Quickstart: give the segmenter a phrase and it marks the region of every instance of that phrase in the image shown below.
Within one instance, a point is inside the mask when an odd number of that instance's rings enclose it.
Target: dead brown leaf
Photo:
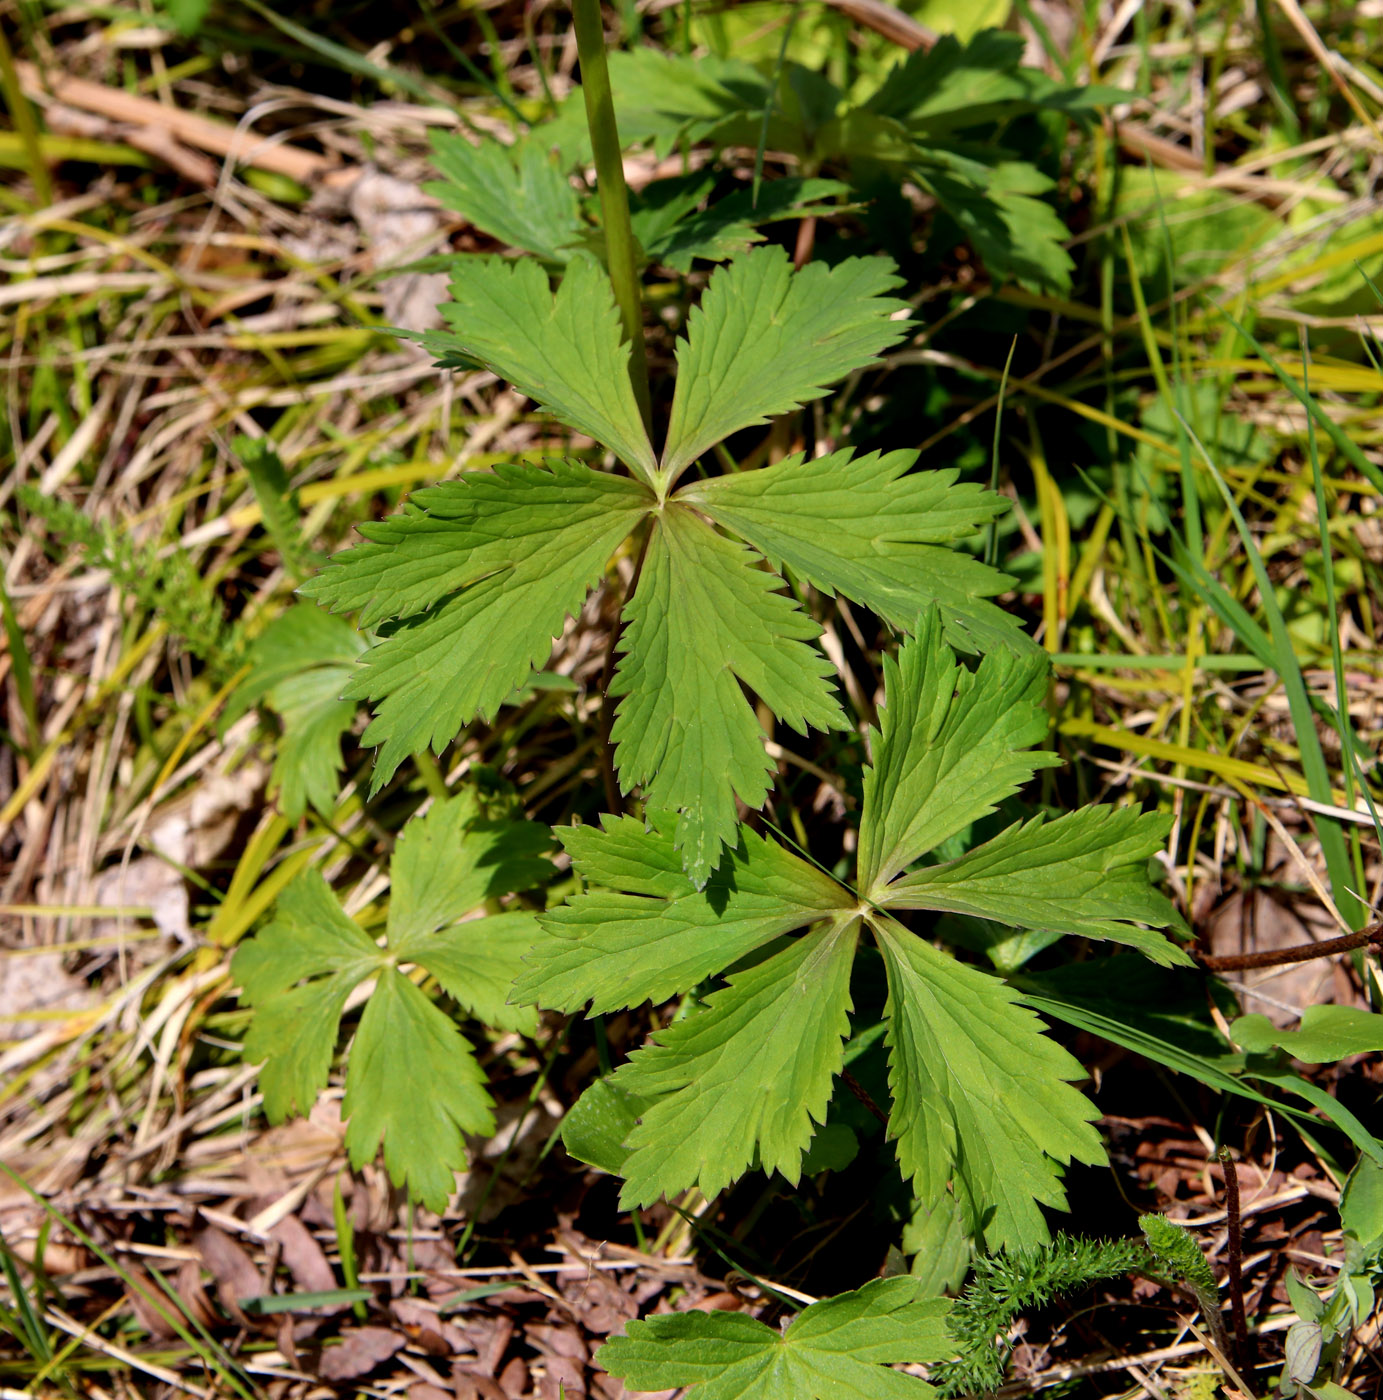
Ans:
[[[318,1373],[324,1381],[352,1380],[365,1375],[403,1348],[407,1339],[401,1333],[383,1327],[365,1326],[344,1333],[340,1345],[325,1349],[322,1354]]]
[[[215,1225],[204,1224],[194,1232],[193,1241],[215,1283],[217,1295],[222,1305],[237,1324],[247,1327],[253,1325],[240,1306],[245,1299],[261,1295],[266,1291],[261,1275],[247,1251],[227,1233]]]

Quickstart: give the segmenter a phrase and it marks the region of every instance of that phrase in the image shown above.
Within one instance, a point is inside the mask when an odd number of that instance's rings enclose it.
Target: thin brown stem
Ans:
[[[842,1069],[840,1076],[843,1084],[878,1121],[887,1129],[888,1123],[888,1118],[885,1112],[881,1109],[868,1092],[848,1070]]]
[[[1247,1325],[1242,1282],[1242,1232],[1237,1169],[1227,1148],[1221,1147],[1218,1155],[1224,1174],[1228,1238],[1228,1287],[1234,1331],[1235,1364],[1242,1372],[1252,1367],[1251,1342]]]
[[[1193,953],[1202,967],[1209,971],[1236,971],[1291,964],[1349,952],[1370,944],[1383,943],[1383,922],[1375,922],[1363,930],[1334,939],[1253,953],[1234,955],[1212,955]]]
[[[817,217],[813,215],[803,219],[799,222],[793,261],[794,267],[799,270],[810,261],[814,250],[814,244],[817,226]]]

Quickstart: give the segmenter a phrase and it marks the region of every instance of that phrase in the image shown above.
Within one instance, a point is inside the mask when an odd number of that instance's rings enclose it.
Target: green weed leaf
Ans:
[[[705,1012],[682,1020],[655,1034],[653,1046],[638,1051],[614,1076],[614,1086],[654,1102],[626,1140],[631,1152],[623,1167],[622,1207],[645,1206],[682,1188],[692,1178],[709,1199],[752,1166],[754,1150],[764,1171],[778,1170],[796,1186],[803,1153],[825,1115],[849,1026],[849,977],[859,931],[859,920],[847,917],[818,927],[760,962],[729,977],[727,987],[709,997]]]
[[[933,141],[992,122],[1010,119],[1021,112],[1042,109],[1071,113],[1093,111],[1110,102],[1126,100],[1126,94],[1115,88],[1092,86],[1065,89],[1038,68],[1022,67],[1025,45],[1020,34],[990,28],[977,34],[966,44],[947,34],[926,50],[919,49],[895,67],[866,105],[868,110],[901,121],[916,137]]]
[[[578,195],[541,136],[527,135],[507,147],[496,140],[471,141],[460,133],[435,131],[431,135],[433,162],[443,179],[426,184],[423,189],[485,233],[510,247],[527,250],[552,263],[566,262],[582,230]]]
[[[759,225],[835,212],[835,206],[828,202],[849,193],[848,186],[836,180],[783,178],[764,183],[756,205],[750,190],[738,190],[701,211],[698,207],[716,185],[714,174],[697,174],[652,182],[634,202],[630,213],[634,232],[649,261],[689,274],[693,260],[722,261],[763,240]]]
[[[373,1158],[381,1147],[392,1180],[434,1211],[441,1212],[454,1188],[453,1171],[466,1164],[464,1133],[489,1135],[495,1130],[492,1102],[472,1048],[450,1019],[407,978],[394,968],[382,968],[362,1016],[351,1052],[342,1110],[348,1121],[346,1144],[354,1169]]]
[[[1256,1013],[1237,1018],[1230,1026],[1230,1034],[1235,1043],[1252,1053],[1266,1053],[1277,1047],[1285,1050],[1293,1057],[1306,1063],[1335,1062],[1348,1056],[1383,1050],[1383,1015],[1356,1008],[1331,1005],[1311,1005],[1302,1014],[1300,1028],[1295,1031],[1281,1031],[1264,1015]]]
[[[600,579],[610,555],[653,502],[640,484],[571,462],[551,461],[544,466],[508,464],[418,492],[406,513],[361,528],[368,542],[341,553],[303,591],[338,610],[360,609],[362,626],[393,618],[402,620],[367,653],[349,694],[379,702],[364,742],[382,745],[372,784],[377,791],[409,754],[431,747],[440,752],[477,713],[491,719],[506,698],[548,654],[568,615],[578,612],[589,589]]]
[[[547,833],[533,824],[483,818],[472,791],[435,802],[400,838],[391,865],[391,901],[382,948],[345,914],[318,870],[304,872],[286,888],[271,923],[237,950],[231,968],[253,1013],[243,1052],[249,1062],[263,1062],[259,1080],[270,1121],[308,1112],[326,1083],[348,997],[369,977],[376,978],[351,1049],[346,1085],[347,1147],[356,1168],[382,1148],[391,1178],[434,1210],[442,1210],[452,1189],[452,1171],[465,1163],[463,1134],[493,1131],[491,1102],[472,1049],[448,1016],[400,969],[415,965],[429,973],[461,1007],[496,1027],[533,1033],[534,1011],[506,1005],[507,993],[535,931],[531,916],[516,910],[467,919],[489,900],[533,885],[552,869],[540,855]]]
[[[610,689],[622,698],[611,734],[623,788],[642,785],[650,806],[682,812],[676,842],[694,882],[704,885],[736,827],[735,795],[753,809],[761,806],[769,790],[774,765],[764,749],[762,730],[740,682],[749,687],[794,730],[843,728],[844,718],[826,680],[831,666],[808,642],[819,636],[820,627],[781,591],[781,579],[759,567],[749,549],[718,534],[686,506],[670,503],[650,543],[638,588],[625,609],[630,623],[620,645],[624,654]]]
[[[923,1296],[916,1280],[902,1277],[872,1281],[858,1290],[810,1305],[781,1333],[742,1313],[685,1311],[629,1323],[626,1336],[614,1338],[599,1351],[597,1361],[634,1392],[688,1387],[688,1400],[886,1400],[921,1400],[936,1393],[924,1380],[890,1369],[891,1364],[936,1361],[954,1352],[944,1321],[950,1301]]]
[[[849,971],[862,927],[868,927],[883,955],[889,978],[887,1033],[891,1055],[891,1134],[919,1195],[934,1200],[953,1182],[972,1237],[1024,1249],[1046,1238],[1038,1203],[1061,1205],[1060,1165],[1102,1158],[1091,1107],[1067,1082],[1084,1073],[1005,983],[939,952],[886,911],[890,897],[930,904],[930,890],[906,867],[993,807],[1053,757],[1028,748],[1045,736],[1044,660],[997,652],[966,671],[941,639],[941,615],[933,607],[886,671],[883,727],[866,780],[860,854],[866,899],[779,845],[740,826],[721,865],[701,888],[677,860],[679,819],[652,812],[647,829],[630,817],[563,833],[574,866],[591,888],[539,918],[543,931],[516,986],[516,997],[572,1012],[588,1001],[600,1013],[685,994],[720,972],[727,980],[616,1072],[610,1084],[645,1104],[624,1140],[625,1204],[642,1204],[697,1184],[709,1195],[757,1163],[796,1182],[815,1123],[821,1122],[850,1028]],[[1134,924],[1176,920],[1170,905],[1148,887],[1148,850],[1163,824],[1097,808],[1076,822],[1017,824],[951,877],[995,920],[1029,926],[1016,892],[1029,879],[1038,917],[1069,932],[1120,938],[1165,963],[1181,959],[1174,946]],[[1073,884],[1072,913],[1054,914],[1053,883]]]
[[[652,812],[645,819],[604,817],[604,828],[563,827],[556,833],[586,881],[597,886],[542,916],[545,940],[516,984],[514,996],[572,1013],[588,1002],[595,1015],[677,996],[784,934],[854,907],[849,891],[788,850],[740,826],[733,854],[700,890],[688,878],[674,843],[677,815]]]
[[[1073,811],[1048,822],[1042,816],[1011,828],[953,861],[920,868],[894,882],[879,901],[891,909],[924,908],[995,920],[1003,924],[1126,943],[1162,965],[1195,965],[1190,955],[1152,929],[1185,926],[1168,897],[1150,887],[1141,864],[1164,845],[1172,822],[1170,816],[1122,808],[1095,806]]]
[[[908,306],[883,294],[900,284],[891,263],[881,258],[847,259],[833,267],[813,262],[794,275],[787,254],[775,246],[750,251],[713,273],[702,301],[690,312],[686,339],[677,346],[678,373],[667,442],[659,471],[669,483],[699,456],[737,430],[762,423],[822,395],[830,384],[867,363],[907,334],[907,324],[892,318]]]
[[[973,671],[963,668],[942,642],[939,612],[935,608],[926,613],[913,641],[884,662],[886,703],[872,746],[873,765],[865,774],[865,804],[858,845],[861,885],[881,897],[888,882],[918,858],[991,811],[1041,769],[1061,764],[1057,754],[1032,749],[1046,734],[1047,661],[1042,654],[999,650],[985,656]]]
[[[451,299],[440,307],[452,330],[425,333],[418,338],[434,353],[468,358],[492,370],[538,403],[540,408],[606,446],[639,477],[651,482],[655,470],[654,455],[628,377],[629,346],[622,341],[620,319],[607,273],[592,260],[579,257],[570,263],[554,295],[543,267],[533,260],[508,261],[498,257],[458,258],[450,287]]]
[[[343,698],[366,644],[348,623],[310,606],[293,606],[274,619],[249,648],[250,673],[236,691],[226,711],[227,724],[256,704],[264,704],[278,715],[283,727],[270,780],[286,817],[297,822],[309,804],[323,816],[330,816],[335,807],[342,764],[340,741],[355,720],[356,704]]]
[[[756,547],[780,573],[785,566],[826,594],[840,594],[876,612],[899,631],[909,631],[928,604],[941,604],[948,642],[966,651],[1026,643],[1016,618],[986,600],[1009,585],[1007,576],[948,546],[975,535],[1009,507],[1003,497],[973,483],[958,483],[955,469],[914,472],[915,452],[857,455],[841,451],[810,461],[795,453],[770,467],[690,484],[678,494]]]
[[[888,972],[890,1080],[894,1103],[888,1130],[898,1142],[900,1164],[921,1197],[935,1197],[951,1182],[965,1211],[969,1232],[993,1248],[1030,1249],[1046,1241],[1047,1231],[1037,1204],[1065,1208],[1057,1163],[1104,1161],[1104,1150],[1092,1123],[1097,1110],[1066,1081],[1085,1077],[1081,1063],[1044,1035],[1041,1020],[1018,1003],[1018,994],[995,978],[954,960],[890,920],[876,925]]]

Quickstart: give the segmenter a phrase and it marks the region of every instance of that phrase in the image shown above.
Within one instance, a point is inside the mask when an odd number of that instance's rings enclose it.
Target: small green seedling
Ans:
[[[390,867],[391,895],[382,946],[344,912],[319,871],[307,871],[286,888],[271,923],[236,951],[231,969],[254,1013],[243,1051],[248,1062],[261,1062],[260,1085],[270,1122],[309,1112],[327,1081],[348,998],[370,978],[373,982],[350,1049],[343,1113],[348,1120],[346,1146],[356,1168],[382,1148],[391,1179],[433,1210],[442,1211],[453,1188],[453,1171],[466,1164],[464,1134],[489,1134],[494,1128],[492,1102],[472,1047],[409,969],[428,975],[459,1007],[492,1028],[534,1033],[535,1012],[507,1004],[510,986],[534,931],[530,913],[515,909],[492,912],[487,903],[534,886],[551,874],[547,829],[532,823],[484,817],[474,792],[465,789],[410,822],[397,844]]]

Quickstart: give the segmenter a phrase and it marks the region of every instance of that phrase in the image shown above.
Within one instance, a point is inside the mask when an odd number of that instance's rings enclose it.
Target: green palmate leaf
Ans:
[[[368,977],[375,980],[352,1047],[346,1082],[347,1147],[357,1168],[382,1147],[391,1178],[435,1210],[442,1210],[451,1191],[453,1170],[465,1164],[463,1134],[493,1130],[491,1102],[472,1049],[446,1014],[399,968],[414,965],[428,972],[460,1006],[501,1029],[533,1032],[534,1012],[506,1005],[507,990],[536,931],[530,915],[515,911],[467,919],[486,900],[533,885],[552,870],[538,855],[546,833],[529,823],[486,820],[471,792],[434,802],[425,816],[410,823],[398,842],[391,867],[392,890],[386,936],[382,948],[345,914],[319,872],[307,871],[286,888],[271,923],[237,950],[231,969],[254,1013],[245,1042],[245,1059],[262,1062],[260,1078],[267,1116],[274,1122],[309,1110],[326,1084],[347,999]]]
[[[718,534],[688,508],[669,503],[650,542],[638,588],[625,608],[630,622],[620,647],[624,654],[610,690],[622,698],[611,734],[623,789],[642,784],[650,806],[682,812],[676,843],[695,882],[704,884],[736,830],[736,794],[752,809],[761,806],[769,789],[774,765],[764,749],[762,729],[739,682],[748,686],[793,729],[843,727],[843,714],[825,683],[830,663],[808,643],[821,629],[781,589],[782,580],[759,567],[749,549]]]
[[[749,63],[707,55],[691,59],[668,54],[648,45],[609,54],[608,65],[622,141],[632,144],[651,144],[661,159],[684,140],[696,142],[710,137],[724,128],[738,129],[748,113],[759,114],[770,91],[765,77]],[[538,130],[543,140],[559,146],[569,164],[589,163],[590,147],[581,92],[571,94],[556,119]]]
[[[1046,735],[1045,695],[1048,663],[1043,655],[1002,650],[986,655],[974,671],[963,669],[942,642],[940,614],[934,607],[924,614],[914,637],[900,649],[896,661],[884,658],[886,705],[872,744],[873,765],[865,774],[865,805],[859,840],[860,884],[880,899],[888,882],[911,863],[994,808],[1040,769],[1061,764],[1056,754],[1031,749]]]
[[[1175,921],[1175,912],[1148,885],[1148,852],[1166,829],[1162,822],[1098,808],[1074,822],[1028,823],[948,865],[926,867],[893,881],[913,860],[989,811],[1052,756],[1021,751],[1046,734],[1040,700],[1046,665],[1002,652],[965,671],[942,641],[939,610],[931,608],[886,673],[883,731],[875,740],[876,769],[866,772],[860,859],[874,893],[866,898],[744,826],[727,839],[728,855],[703,888],[680,866],[676,817],[652,812],[648,830],[634,819],[611,819],[605,832],[578,827],[563,838],[587,890],[547,914],[515,995],[570,1012],[588,1001],[600,1013],[683,994],[720,972],[728,978],[609,1080],[621,1093],[622,1142],[598,1144],[602,1162],[624,1162],[627,1204],[699,1185],[709,1195],[757,1162],[794,1182],[841,1065],[849,1011],[849,973],[862,920],[882,950],[888,973],[893,1137],[919,1195],[935,1201],[951,1184],[964,1208],[967,1233],[995,1247],[1025,1248],[1046,1237],[1039,1204],[1061,1204],[1060,1169],[1069,1159],[1099,1160],[1092,1108],[1066,1082],[1084,1074],[1005,984],[934,949],[879,907],[887,898],[931,900],[926,875],[949,870],[956,889],[994,920],[1111,938],[1129,941],[1164,963],[1179,958],[1174,947],[1135,925]],[[1066,885],[1068,908],[1057,914],[1053,888]],[[1017,897],[1024,877],[1031,881],[1031,910]]]
[[[649,260],[688,274],[694,258],[720,262],[763,240],[759,225],[836,211],[830,201],[849,193],[848,186],[834,180],[787,178],[770,181],[762,187],[756,204],[751,190],[737,191],[703,210],[698,208],[716,186],[714,174],[697,173],[653,182],[632,200],[631,219],[634,233]]]
[[[354,675],[357,660],[366,647],[356,631],[341,619],[333,618],[314,607],[294,606],[277,617],[253,643],[249,652],[250,672],[235,693],[225,715],[228,724],[255,704],[265,704],[278,715],[284,728],[270,779],[286,816],[296,822],[309,804],[326,817],[333,812],[342,764],[340,741],[355,720],[356,704],[342,697]]]
[[[562,1118],[561,1133],[564,1148],[576,1159],[612,1174],[620,1171],[629,1154],[624,1141],[648,1105],[646,1101],[615,1087],[613,1075],[606,1075],[589,1086]]]
[[[477,715],[489,720],[528,678],[631,533],[644,553],[610,692],[620,699],[613,731],[621,787],[642,787],[649,807],[681,814],[676,843],[697,883],[705,883],[735,831],[736,801],[761,806],[773,774],[755,701],[793,729],[838,727],[845,722],[815,640],[821,631],[769,563],[860,601],[902,628],[935,599],[957,643],[1023,642],[1013,625],[985,598],[1008,582],[1000,574],[947,552],[948,543],[985,526],[1003,506],[998,495],[956,482],[953,473],[907,474],[908,454],[790,462],[666,494],[678,468],[722,435],[815,395],[904,332],[892,320],[891,265],[872,258],[792,272],[781,249],[765,249],[717,269],[682,347],[671,452],[652,483],[606,474],[579,463],[507,464],[417,493],[401,514],[361,529],[366,541],[344,552],[302,590],[338,611],[359,610],[360,625],[381,629],[344,694],[376,704],[364,742],[381,745],[372,782],[377,792],[408,754],[442,749]],[[604,275],[583,259],[572,263],[554,300],[535,266],[478,258],[458,276],[448,346],[506,373],[576,429],[599,436],[645,478],[652,460],[625,377],[616,313]]]
[[[259,1082],[270,1121],[279,1122],[294,1112],[306,1115],[327,1083],[340,1018],[349,993],[379,965],[379,951],[373,941],[344,914],[319,871],[307,871],[288,885],[278,903],[275,919],[262,932],[239,947],[233,959],[232,973],[255,1012],[243,1046],[246,1060],[263,1062]]]
[[[880,258],[848,259],[830,268],[814,262],[794,275],[787,254],[775,246],[750,251],[713,274],[703,298],[688,318],[687,338],[677,346],[678,373],[667,442],[659,471],[669,483],[702,454],[736,430],[762,423],[823,394],[831,383],[865,364],[907,334],[907,323],[891,319],[908,306],[883,294],[899,284],[891,263]]]
[[[901,1251],[913,1256],[910,1272],[924,1294],[929,1296],[957,1292],[969,1269],[974,1250],[967,1231],[964,1211],[950,1192],[944,1192],[929,1201],[915,1200],[913,1213],[902,1234]]]
[[[1048,1237],[1038,1204],[1065,1207],[1057,1163],[1104,1161],[1103,1146],[1091,1123],[1097,1110],[1065,1081],[1086,1077],[1081,1063],[1043,1035],[1042,1021],[1018,1003],[1018,994],[996,979],[953,960],[892,921],[875,923],[888,970],[890,1074],[894,1103],[889,1128],[898,1143],[900,1162],[921,1197],[939,1196],[949,1179],[966,1211],[968,1232],[995,1247],[1029,1249]]]
[[[902,121],[919,138],[934,140],[977,126],[1011,118],[1024,110],[1045,109],[1066,112],[1092,111],[1113,101],[1127,100],[1123,91],[1106,87],[1063,88],[1039,69],[1021,66],[1026,45],[1019,34],[989,28],[962,45],[953,35],[945,35],[927,50],[917,50],[895,68],[866,105],[870,111]]]
[[[511,590],[530,588],[538,597],[538,579],[562,580],[572,573],[574,583],[554,582],[551,590],[580,598],[613,550],[654,502],[649,492],[634,481],[600,472],[575,461],[550,459],[542,465],[501,463],[493,471],[465,473],[454,481],[415,492],[405,513],[360,527],[367,542],[335,556],[324,571],[301,591],[339,610],[359,610],[362,627],[420,613],[465,588],[499,575]],[[562,610],[548,612],[561,623]]]
[[[1004,575],[949,547],[954,541],[973,536],[1007,509],[1006,499],[976,484],[958,483],[956,470],[910,472],[918,454],[905,451],[856,457],[845,451],[808,461],[795,454],[770,467],[694,483],[677,493],[753,544],[779,572],[786,566],[817,588],[867,606],[900,631],[909,631],[928,604],[940,603],[949,641],[966,649],[1024,641],[1017,619],[986,600],[1012,582]]]
[[[706,978],[786,933],[852,908],[855,903],[842,885],[780,846],[741,826],[732,856],[701,890],[689,880],[673,841],[678,818],[672,814],[649,812],[649,828],[635,818],[605,817],[605,830],[588,827],[565,828],[557,834],[586,881],[600,885],[541,917],[546,937],[515,986],[515,997],[570,1012],[589,1002],[594,1015],[686,993]]]
[[[1129,944],[1162,965],[1194,965],[1193,958],[1161,934],[1137,924],[1184,929],[1184,923],[1167,897],[1149,886],[1141,863],[1162,847],[1173,820],[1167,814],[1141,814],[1134,808],[1088,807],[1048,821],[1041,816],[1012,827],[953,861],[917,869],[890,884],[878,902],[892,909],[930,909],[995,920],[1004,924]]]
[[[541,854],[552,847],[548,828],[536,823],[482,816],[473,792],[465,789],[455,797],[434,804],[423,818],[410,822],[397,843],[391,865],[392,890],[388,919],[388,944],[399,957],[410,959],[429,945],[431,935],[486,900],[533,888],[551,873],[551,863]]]
[[[686,1018],[655,1034],[653,1046],[636,1052],[613,1081],[627,1093],[656,1100],[626,1140],[631,1152],[622,1169],[626,1181],[620,1200],[623,1207],[645,1206],[681,1188],[692,1177],[708,1199],[750,1167],[755,1152],[764,1171],[779,1170],[795,1186],[803,1153],[825,1115],[849,1026],[849,977],[859,930],[859,919],[848,916],[821,926],[758,963],[730,977],[728,987],[710,996],[705,1013]]]
[[[1055,182],[1027,163],[1014,161],[976,162],[951,158],[947,152],[932,151],[911,169],[921,187],[933,195],[980,255],[993,278],[1012,278],[1033,289],[1069,292],[1074,262],[1063,246],[1071,233],[1057,211],[1040,197],[1055,189]]]
[[[589,258],[577,258],[569,264],[555,295],[541,264],[530,260],[509,261],[496,257],[469,257],[457,261],[450,289],[452,299],[440,307],[451,331],[426,333],[419,339],[435,353],[468,357],[503,377],[563,422],[603,444],[640,477],[652,481],[655,468],[654,457],[628,375],[629,346],[621,340],[621,324],[607,273]]]
[[[1252,1053],[1263,1053],[1279,1047],[1295,1058],[1306,1063],[1334,1062],[1348,1056],[1383,1050],[1383,1016],[1357,1008],[1328,1005],[1311,1005],[1302,1013],[1300,1029],[1287,1032],[1274,1026],[1268,1017],[1257,1013],[1237,1018],[1230,1026],[1230,1034],[1235,1043]]]
[[[552,262],[565,262],[582,230],[578,195],[540,136],[530,134],[507,147],[494,140],[471,141],[459,133],[434,131],[431,137],[434,164],[444,179],[424,185],[425,190],[479,229],[507,245],[532,252]]]
[[[407,755],[431,747],[440,752],[476,714],[489,718],[535,665],[542,665],[567,616],[578,613],[588,590],[602,575],[610,555],[653,502],[644,487],[628,479],[600,473],[577,463],[554,461],[543,467],[505,464],[492,473],[468,473],[456,481],[415,494],[426,514],[413,510],[362,529],[369,542],[342,553],[303,591],[338,609],[359,608],[364,626],[392,616],[404,620],[368,652],[348,694],[380,702],[364,742],[382,744],[372,785],[377,791]]]
[[[489,1134],[495,1130],[492,1102],[472,1048],[453,1023],[409,979],[393,968],[382,968],[362,1016],[351,1052],[342,1110],[348,1121],[346,1146],[356,1170],[382,1149],[392,1179],[433,1210],[441,1211],[454,1188],[454,1170],[466,1163],[464,1133]]]
[[[688,1400],[904,1400],[922,1400],[936,1391],[918,1378],[890,1369],[891,1364],[936,1361],[955,1350],[944,1323],[949,1300],[923,1297],[916,1280],[902,1277],[872,1281],[858,1290],[810,1305],[781,1333],[744,1314],[688,1312],[656,1316],[628,1324],[627,1335],[610,1340],[600,1351],[596,1360],[634,1392],[688,1387]]]

